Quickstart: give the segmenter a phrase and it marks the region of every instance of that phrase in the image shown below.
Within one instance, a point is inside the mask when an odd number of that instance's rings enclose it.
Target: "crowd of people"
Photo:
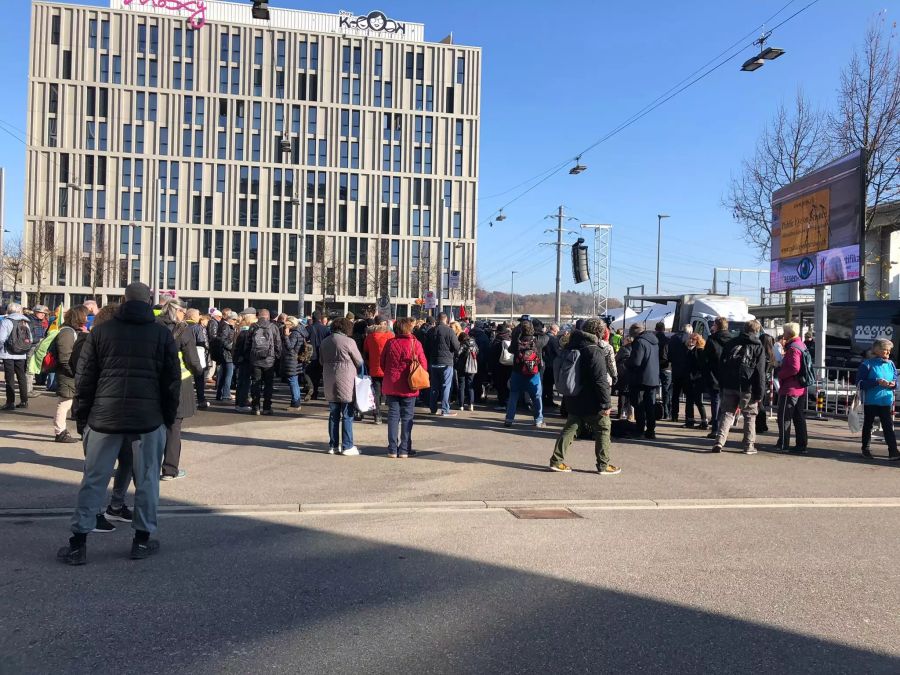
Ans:
[[[86,534],[116,529],[110,520],[131,523],[135,533],[130,557],[140,559],[155,553],[159,481],[182,479],[187,474],[180,466],[182,421],[211,406],[206,393],[240,413],[272,416],[275,382],[283,382],[289,395],[288,414],[302,414],[304,403],[322,397],[328,404],[328,453],[356,457],[353,428],[369,414],[376,425],[386,422],[386,455],[395,460],[416,456],[412,438],[417,405],[440,417],[454,417],[483,405],[502,413],[507,429],[523,413],[536,430],[546,428],[545,416],[558,412],[565,420],[548,463],[552,472],[570,472],[565,456],[575,438],[594,439],[597,472],[608,477],[621,472],[611,461],[612,437],[656,439],[657,422],[665,420],[708,433],[711,453],[721,453],[738,418],[743,418],[742,452],[755,455],[758,434],[767,431],[768,410],[774,403],[778,422],[777,451],[807,453],[806,398],[812,379],[810,354],[796,323],[787,323],[776,340],[751,320],[734,333],[724,318],[717,319],[708,341],[687,326],[670,334],[660,322],[652,332],[639,323],[615,332],[600,318],[585,319],[565,329],[523,316],[518,323],[457,322],[444,314],[422,319],[348,315],[332,320],[317,311],[308,319],[282,315],[273,318],[268,309],[210,309],[205,315],[173,298],[154,308],[149,287],[136,282],[126,288],[122,304],[76,306],[51,320],[48,308],[38,304],[26,315],[20,305],[10,302],[0,323],[0,354],[6,381],[6,412],[26,407],[35,383],[54,391],[58,400],[52,433],[57,443],[82,442],[86,461],[69,543],[59,551],[60,560],[75,565],[86,562]],[[865,397],[862,454],[869,459],[873,422],[879,419],[891,460],[900,460],[892,422],[897,373],[889,340],[876,340],[871,358],[861,364],[856,380]],[[134,481],[134,511],[125,504],[125,495]],[[112,497],[103,509],[110,476],[114,478]],[[66,426],[70,413],[75,423],[75,435]]]

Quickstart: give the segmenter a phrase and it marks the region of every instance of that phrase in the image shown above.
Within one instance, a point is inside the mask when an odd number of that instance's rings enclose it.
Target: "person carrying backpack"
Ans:
[[[809,383],[803,381],[801,375],[804,370],[804,362],[810,357],[800,335],[800,327],[797,322],[783,324],[783,329],[786,342],[782,364],[777,373],[780,386],[777,407],[777,419],[779,434],[775,450],[802,454],[807,451],[808,437],[805,413],[805,400]],[[790,450],[792,425],[796,434],[794,450]]]
[[[589,319],[583,324],[582,329],[574,331],[555,364],[556,386],[562,395],[567,415],[566,422],[556,443],[549,467],[553,472],[570,472],[572,468],[564,463],[566,452],[580,431],[586,427],[594,432],[596,463],[598,472],[602,475],[617,475],[621,469],[610,464],[609,451],[611,444],[611,376],[607,367],[608,360],[600,343],[605,330],[605,324],[599,319]]]
[[[245,345],[245,355],[246,361],[252,369],[251,390],[251,413],[255,415],[263,414],[272,416],[272,397],[275,373],[275,364],[280,359],[282,351],[282,340],[277,325],[270,321],[270,313],[268,309],[260,309],[257,315],[259,320],[250,330]],[[262,409],[259,408],[262,398]]]
[[[2,410],[24,409],[28,407],[28,377],[26,373],[26,366],[28,354],[35,343],[32,334],[31,321],[22,312],[22,304],[10,302],[7,307],[7,314],[0,322],[0,361],[2,361],[5,376],[6,404]],[[18,383],[20,402],[16,405],[14,381]]]
[[[515,343],[515,351],[509,383],[510,389],[504,426],[511,427],[514,421],[520,395],[524,392],[528,393],[532,400],[534,408],[534,427],[539,428],[545,428],[543,414],[541,376],[540,378],[541,358],[540,347],[536,344],[534,327],[529,320],[521,323],[517,330],[518,339]]]
[[[455,369],[458,382],[459,396],[459,410],[465,410],[467,405],[470,412],[474,411],[475,393],[475,379],[479,369],[478,357],[479,349],[473,338],[464,332],[458,336],[460,347],[456,359]]]
[[[765,389],[765,368],[766,362],[765,349],[759,337],[761,326],[758,321],[752,320],[745,323],[742,332],[735,338],[729,341],[721,356],[719,364],[718,381],[721,393],[720,416],[715,444],[712,449],[712,453],[721,453],[739,410],[744,419],[743,442],[743,452],[748,455],[758,453],[755,447],[756,431],[756,419],[759,405]]]

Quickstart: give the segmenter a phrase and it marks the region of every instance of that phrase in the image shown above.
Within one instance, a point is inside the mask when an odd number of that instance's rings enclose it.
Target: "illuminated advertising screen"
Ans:
[[[860,149],[772,193],[772,236],[770,290],[774,292],[854,281],[860,278],[862,250],[860,246],[864,214],[864,154]]]

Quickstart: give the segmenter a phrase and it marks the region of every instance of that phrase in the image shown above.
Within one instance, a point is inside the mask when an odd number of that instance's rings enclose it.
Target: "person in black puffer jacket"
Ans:
[[[231,386],[234,370],[233,355],[235,327],[239,318],[235,312],[229,311],[228,315],[223,317],[217,328],[216,338],[212,343],[212,350],[216,355],[219,366],[217,372],[216,401],[228,401],[233,400],[231,393]]]
[[[102,507],[108,483],[123,442],[130,442],[133,450],[135,474],[135,507],[132,526],[136,530],[131,550],[131,558],[144,558],[158,550],[158,543],[148,538],[156,530],[159,495],[159,469],[165,443],[165,428],[175,422],[181,391],[178,357],[175,342],[169,331],[157,324],[150,306],[151,291],[145,284],[135,283],[125,288],[125,301],[115,318],[95,328],[85,341],[77,366],[75,396],[73,408],[75,418],[85,429],[84,446],[86,454],[84,473],[72,522],[72,535],[68,545],[58,551],[57,558],[72,566],[86,563],[86,536],[96,527],[97,515]]]
[[[574,363],[581,391],[576,395],[563,398],[568,417],[557,441],[550,462],[550,471],[568,472],[572,469],[564,463],[566,452],[582,429],[593,431],[597,471],[602,475],[614,475],[620,472],[619,468],[610,464],[609,450],[611,446],[611,383],[612,375],[607,368],[607,358],[600,343],[607,327],[600,319],[587,319],[580,330],[574,330],[566,345],[566,350],[578,351],[578,360]],[[561,373],[565,363],[560,362]]]
[[[649,331],[645,331],[641,325],[635,324],[629,328],[629,335],[633,338],[632,351],[627,363],[628,373],[631,381],[629,385],[631,402],[634,409],[638,433],[651,440],[655,438],[656,417],[655,412],[656,392],[660,384],[659,342],[655,334]]]
[[[282,344],[281,375],[287,379],[291,392],[291,401],[288,412],[301,412],[301,388],[299,384],[300,368],[298,357],[306,342],[305,332],[299,324],[299,319],[289,315],[285,320],[282,338]]]
[[[706,343],[704,350],[706,368],[705,379],[710,400],[712,431],[708,434],[708,438],[716,438],[718,431],[718,422],[720,402],[720,385],[718,379],[720,358],[727,345],[735,336],[729,329],[728,319],[719,316],[714,322],[714,331]]]
[[[197,351],[196,339],[188,324],[184,321],[186,310],[176,299],[171,299],[163,306],[158,322],[171,332],[178,348],[181,360],[180,366],[181,388],[180,401],[175,420],[168,430],[164,460],[162,464],[162,480],[172,480],[184,477],[187,473],[179,468],[181,449],[181,430],[183,419],[193,416],[197,410],[194,379],[203,377],[203,369]]]

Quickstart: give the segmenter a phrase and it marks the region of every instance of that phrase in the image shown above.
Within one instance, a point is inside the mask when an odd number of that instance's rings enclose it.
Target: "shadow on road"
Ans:
[[[603,588],[603,577],[588,585],[455,556],[312,529],[301,524],[287,525],[242,517],[164,518],[160,535],[163,547],[158,557],[136,563],[125,559],[129,537],[125,532],[89,537],[89,566],[69,569],[53,560],[54,550],[68,535],[65,521],[0,520],[6,550],[0,565],[4,582],[0,629],[5,673],[115,672],[140,666],[142,672],[214,673],[231,672],[393,673],[420,672],[524,673],[677,672],[897,673],[900,659],[714,613]],[[491,520],[475,523],[489,537]],[[528,537],[528,521],[518,521]]]

